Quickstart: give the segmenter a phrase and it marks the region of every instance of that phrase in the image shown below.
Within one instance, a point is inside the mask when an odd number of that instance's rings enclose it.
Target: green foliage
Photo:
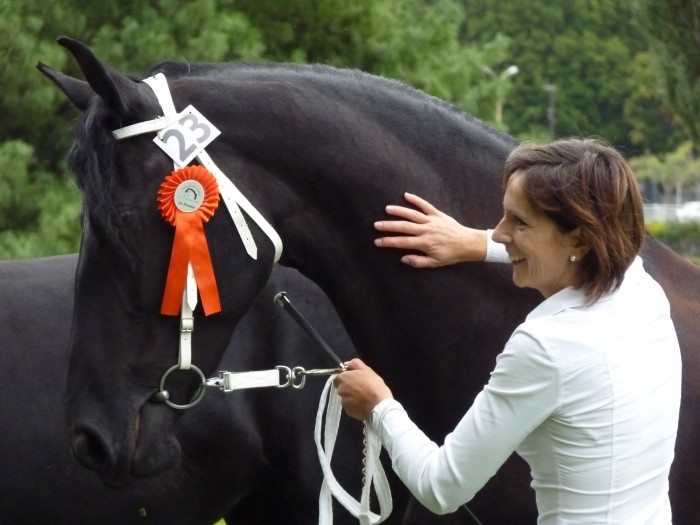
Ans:
[[[629,0],[635,9],[636,19],[648,36],[655,59],[656,67],[660,74],[664,97],[682,124],[695,149],[700,149],[700,7],[697,0]]]
[[[671,221],[667,222],[655,222],[647,224],[647,230],[654,236],[660,239],[672,240],[691,239],[696,241],[700,241],[700,222],[680,222]]]
[[[56,179],[52,174],[31,169],[34,160],[34,148],[23,141],[11,141],[0,145],[0,165],[4,167],[0,175],[0,259],[23,258],[73,252],[78,250],[80,234],[79,222],[80,202],[78,192],[70,179]]]
[[[549,97],[543,86],[556,85],[554,110],[556,135],[597,135],[632,154],[646,153],[661,157],[689,138],[696,143],[700,98],[698,39],[692,28],[698,27],[697,13],[688,9],[697,0],[600,0],[531,0],[525,10],[520,0],[352,0],[152,0],[105,0],[87,4],[81,0],[56,2],[0,0],[0,56],[6,66],[0,70],[2,124],[0,144],[7,171],[2,174],[0,257],[30,254],[33,244],[42,252],[75,249],[77,232],[69,244],[65,237],[75,230],[75,190],[62,176],[76,111],[34,67],[39,60],[74,76],[81,76],[72,59],[54,40],[64,34],[86,41],[104,60],[127,72],[139,74],[160,60],[202,61],[249,60],[316,62],[360,69],[404,81],[449,102],[522,138],[547,140]],[[518,75],[505,77],[499,74],[514,63],[520,69]],[[58,208],[63,201],[68,202],[65,222]],[[4,189],[12,186],[13,196],[5,196]],[[29,237],[50,236],[34,243]],[[71,226],[63,231],[59,221]]]
[[[657,153],[674,146],[680,138],[675,134],[672,119],[658,117],[668,113],[654,91],[644,93],[639,83],[653,86],[654,71],[648,60],[638,59],[636,55],[646,53],[645,37],[631,21],[632,11],[626,3],[613,1],[592,2],[585,0],[530,1],[525,10],[522,3],[514,0],[494,3],[489,0],[471,0],[465,4],[464,40],[474,43],[489,41],[498,33],[503,33],[511,39],[509,61],[521,69],[514,81],[513,90],[506,103],[507,121],[511,132],[523,138],[540,137],[547,134],[549,97],[544,85],[556,85],[554,109],[555,136],[599,136],[632,154],[649,151]]]
[[[659,75],[653,55],[649,52],[645,51],[636,54],[631,65],[630,75],[627,81],[630,87],[629,95],[625,100],[623,106],[623,117],[630,127],[629,137],[632,144],[636,145],[640,151],[647,152],[665,153],[672,150],[686,138],[679,121],[664,100],[662,87],[658,81]]]
[[[264,49],[260,31],[252,26],[243,13],[228,8],[232,2],[217,2],[212,0],[192,2],[183,2],[171,0],[160,0],[135,9],[130,5],[114,4],[112,16],[95,30],[90,39],[91,46],[97,55],[124,71],[142,72],[161,60],[169,60],[216,62],[238,59],[259,59]]]
[[[647,224],[647,231],[653,236],[681,255],[696,262],[700,256],[700,222],[691,222],[687,223],[673,222],[664,222],[662,223],[651,223]]]
[[[691,142],[684,142],[674,150],[664,155],[644,154],[630,159],[629,163],[639,181],[649,180],[657,182],[667,187],[669,196],[675,191],[678,199],[682,201],[682,193],[685,186],[700,182],[700,158],[694,157],[691,151]]]

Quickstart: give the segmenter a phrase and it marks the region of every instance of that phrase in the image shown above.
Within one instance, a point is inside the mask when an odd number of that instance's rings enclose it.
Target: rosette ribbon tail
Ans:
[[[161,309],[161,314],[179,316],[181,303],[186,281],[188,262],[192,264],[201,302],[206,316],[210,315],[221,311],[220,301],[210,254],[204,231],[203,218],[196,213],[177,213],[175,225],[175,235]]]

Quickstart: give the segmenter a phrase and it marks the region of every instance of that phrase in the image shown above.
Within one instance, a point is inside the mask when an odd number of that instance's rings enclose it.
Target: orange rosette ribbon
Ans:
[[[214,175],[203,166],[187,166],[171,173],[161,185],[158,194],[159,209],[164,218],[175,227],[175,234],[161,310],[162,315],[179,315],[186,283],[188,264],[191,262],[205,315],[215,314],[221,310],[219,296],[210,255],[204,231],[204,223],[208,222],[219,205],[219,189]]]

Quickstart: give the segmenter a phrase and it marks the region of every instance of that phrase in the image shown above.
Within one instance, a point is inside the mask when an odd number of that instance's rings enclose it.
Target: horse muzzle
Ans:
[[[71,437],[71,448],[77,461],[87,468],[94,471],[105,485],[115,488],[122,488],[130,484],[133,478],[153,477],[171,469],[179,462],[181,455],[179,442],[172,432],[174,422],[171,412],[165,406],[146,403],[121,433],[121,438],[115,439],[111,437],[120,430],[93,423],[77,422],[72,426]]]

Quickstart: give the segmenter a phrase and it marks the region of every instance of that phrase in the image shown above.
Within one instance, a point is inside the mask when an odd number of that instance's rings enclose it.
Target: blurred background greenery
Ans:
[[[165,59],[214,62],[229,60],[315,62],[360,69],[400,80],[447,101],[521,139],[540,140],[566,136],[598,136],[617,146],[629,158],[640,178],[648,201],[675,204],[700,198],[700,3],[696,0],[474,0],[294,0],[102,0],[88,5],[81,0],[0,0],[0,54],[3,58],[0,141],[0,259],[23,258],[78,251],[80,198],[65,163],[77,112],[34,67],[38,60],[77,77],[81,75],[67,52],[55,43],[56,36],[66,35],[85,41],[100,57],[123,71],[139,74],[154,63]],[[668,228],[654,226],[654,231],[661,237]],[[689,238],[697,240],[697,229],[690,228]]]

